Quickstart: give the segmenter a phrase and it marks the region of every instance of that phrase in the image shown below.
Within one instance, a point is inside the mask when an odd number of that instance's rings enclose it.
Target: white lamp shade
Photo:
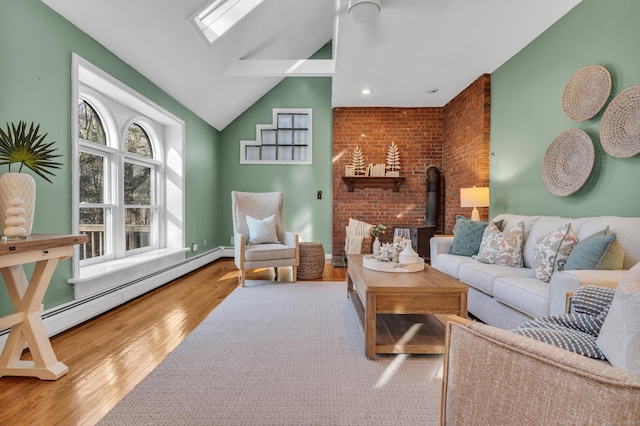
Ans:
[[[477,221],[479,220],[479,213],[476,207],[488,207],[490,204],[490,198],[489,187],[475,187],[471,188],[460,188],[460,195],[461,207],[473,207],[471,219]]]
[[[475,187],[471,188],[460,188],[460,195],[461,207],[488,207],[490,204],[490,196],[489,187]]]
[[[366,23],[374,21],[377,17],[381,9],[381,0],[350,0],[348,7],[349,13],[351,17],[355,22],[360,23]]]

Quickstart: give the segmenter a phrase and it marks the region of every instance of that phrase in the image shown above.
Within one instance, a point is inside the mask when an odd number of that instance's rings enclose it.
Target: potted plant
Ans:
[[[31,234],[35,205],[35,182],[32,176],[22,172],[24,165],[46,181],[51,182],[47,175],[55,176],[51,169],[59,169],[62,164],[53,160],[61,155],[55,153],[54,142],[45,142],[46,134],[40,135],[40,127],[32,122],[27,130],[27,122],[21,121],[17,124],[7,123],[6,132],[0,127],[0,165],[8,165],[9,171],[0,176],[0,227],[5,228],[6,212],[10,205],[10,201],[17,198],[23,201],[25,212],[24,217],[26,221],[24,226],[27,236]],[[12,172],[10,166],[15,163],[21,163],[16,173]]]

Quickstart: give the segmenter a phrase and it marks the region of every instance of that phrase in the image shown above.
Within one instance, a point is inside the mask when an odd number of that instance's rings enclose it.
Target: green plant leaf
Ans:
[[[63,164],[52,160],[57,157],[62,157],[58,154],[54,154],[55,149],[53,146],[55,142],[49,142],[45,143],[46,134],[40,135],[39,130],[40,126],[31,123],[27,133],[27,123],[21,120],[17,125],[14,123],[7,123],[6,132],[0,127],[0,165],[8,165],[11,172],[11,165],[15,163],[21,163],[18,172],[22,171],[24,165],[48,182],[52,182],[47,175],[56,176],[50,169],[60,169]]]

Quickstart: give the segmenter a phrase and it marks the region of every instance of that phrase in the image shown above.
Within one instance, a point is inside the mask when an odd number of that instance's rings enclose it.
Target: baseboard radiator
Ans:
[[[165,269],[154,272],[142,277],[113,288],[80,300],[75,300],[65,304],[57,306],[43,312],[42,316],[46,331],[49,337],[56,335],[144,294],[223,257],[233,257],[233,248],[219,247],[212,250],[190,258]],[[0,329],[0,349],[3,347],[11,328]]]

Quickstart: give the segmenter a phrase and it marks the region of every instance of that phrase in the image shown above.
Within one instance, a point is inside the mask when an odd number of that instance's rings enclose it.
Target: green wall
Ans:
[[[603,215],[638,216],[640,212],[640,154],[628,159],[614,158],[605,153],[599,142],[599,127],[604,109],[592,119],[577,123],[567,118],[562,111],[561,99],[566,82],[581,68],[591,65],[602,65],[610,71],[613,84],[611,99],[629,86],[640,85],[640,57],[638,53],[640,4],[637,0],[584,0],[564,17],[492,74],[491,151],[494,155],[491,165],[491,216],[505,212],[514,213],[555,215],[571,217]],[[548,191],[542,180],[542,162],[545,151],[553,139],[563,131],[572,128],[584,129],[594,142],[596,156],[594,168],[585,185],[574,194],[564,197],[555,196]]]
[[[0,124],[4,127],[6,122],[23,120],[40,123],[42,131],[48,133],[47,141],[55,141],[64,165],[51,184],[36,176],[36,210],[33,233],[70,233],[72,229],[71,158],[71,110],[73,102],[71,98],[71,52],[76,53],[185,121],[186,131],[185,186],[186,244],[197,242],[202,248],[204,240],[208,240],[209,247],[226,241],[221,237],[218,202],[220,198],[218,146],[221,138],[220,133],[161,90],[95,41],[38,0],[1,0],[0,15],[3,19],[0,25]],[[71,260],[65,260],[58,266],[45,298],[45,309],[73,300],[73,287],[65,282],[71,275]],[[3,284],[0,288],[0,315],[12,310]],[[6,167],[0,167],[0,173],[6,171]]]
[[[302,241],[314,241],[323,243],[325,253],[330,253],[332,245],[332,130],[331,79],[327,77],[288,77],[282,81],[223,130],[222,134],[221,157],[222,183],[220,201],[223,233],[226,232],[226,245],[233,233],[231,213],[231,191],[261,192],[266,191],[282,191],[284,195],[285,228],[290,231],[299,233]],[[240,140],[256,140],[256,124],[272,124],[272,108],[313,108],[313,165],[240,165]],[[319,59],[331,59],[331,44],[329,43],[317,52],[312,58]],[[323,195],[321,201],[316,198],[317,191],[322,191]]]

